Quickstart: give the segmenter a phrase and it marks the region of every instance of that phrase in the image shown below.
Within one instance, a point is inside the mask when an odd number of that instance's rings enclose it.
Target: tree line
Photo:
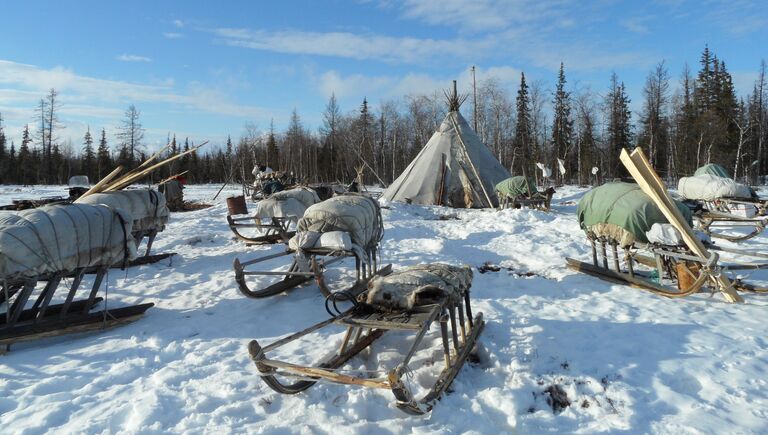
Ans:
[[[485,144],[513,175],[541,175],[539,164],[549,168],[557,182],[584,184],[623,175],[619,161],[620,149],[643,146],[660,175],[670,181],[692,174],[698,166],[708,163],[720,163],[737,177],[755,183],[760,175],[768,174],[768,102],[766,98],[766,64],[762,60],[752,92],[738,97],[725,62],[705,46],[695,76],[687,65],[683,68],[674,91],[668,67],[662,60],[648,73],[642,92],[640,113],[633,114],[625,85],[614,72],[605,91],[568,88],[565,65],[561,64],[553,91],[541,80],[529,83],[522,72],[515,96],[495,78],[480,80],[465,115]],[[277,131],[272,123],[265,132],[247,123],[244,132],[234,143],[229,135],[226,143],[207,147],[176,161],[163,172],[162,177],[187,171],[186,178],[192,183],[252,181],[251,169],[258,164],[293,173],[298,179],[309,182],[350,182],[362,167],[366,183],[390,183],[406,168],[439,126],[448,109],[441,92],[386,100],[373,109],[366,99],[353,111],[344,113],[333,94],[329,99],[322,114],[322,125],[315,131],[306,127],[295,109],[285,130]],[[52,88],[35,109],[35,135],[26,125],[18,143],[5,135],[0,114],[0,183],[27,184],[62,184],[72,175],[85,174],[92,180],[98,180],[119,165],[130,168],[147,158],[139,110],[131,104],[114,137],[108,139],[105,128],[84,134],[82,144],[62,143],[58,135],[64,127],[58,118],[59,94]],[[169,133],[166,157],[188,150],[194,143]]]

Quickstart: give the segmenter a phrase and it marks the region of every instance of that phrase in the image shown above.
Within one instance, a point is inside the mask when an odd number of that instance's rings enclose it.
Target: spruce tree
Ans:
[[[631,115],[629,107],[630,100],[626,93],[625,87],[623,82],[619,82],[617,76],[614,72],[611,77],[611,87],[605,98],[606,116],[607,121],[606,136],[609,160],[608,168],[610,175],[616,177],[625,173],[619,159],[620,154],[622,149],[630,149],[632,136]]]
[[[90,128],[88,127],[84,137],[80,171],[82,174],[88,176],[90,180],[94,180],[95,173],[94,172],[95,154],[93,148],[93,140],[90,132]]]
[[[515,126],[514,147],[516,155],[520,156],[522,161],[521,166],[523,174],[530,176],[534,174],[534,164],[537,157],[537,152],[533,148],[531,120],[529,92],[525,79],[525,75],[521,71],[520,85],[517,94],[516,102],[517,114],[517,120]]]
[[[112,165],[109,147],[107,142],[105,129],[103,127],[97,151],[96,161],[96,174],[98,179],[100,180],[112,170]]]
[[[6,155],[6,137],[4,131],[3,125],[2,114],[0,114],[0,183],[8,182],[10,177],[9,176],[10,168],[8,158]]]
[[[568,158],[571,146],[573,123],[570,113],[570,93],[565,90],[565,85],[566,81],[564,71],[564,66],[561,62],[553,103],[554,108],[553,113],[554,118],[552,129],[552,154],[551,158],[553,174],[560,174],[559,169],[558,159],[564,159],[566,162],[566,175],[561,175],[563,183],[565,180],[565,176],[573,173],[573,160]]]
[[[22,142],[19,151],[18,163],[19,171],[19,181],[21,185],[26,185],[32,181],[32,175],[35,171],[33,165],[35,164],[33,158],[29,145],[32,141],[29,131],[29,126],[26,124],[22,134]]]

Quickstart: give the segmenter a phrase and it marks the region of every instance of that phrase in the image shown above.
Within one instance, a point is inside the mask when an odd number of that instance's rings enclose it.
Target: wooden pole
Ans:
[[[469,163],[472,170],[477,180],[480,184],[483,193],[488,203],[488,208],[494,208],[493,204],[475,166],[474,165],[469,154],[466,146],[461,136],[461,134],[457,124],[453,117],[454,116],[449,115],[451,121],[460,143]]]
[[[115,177],[121,172],[123,168],[122,166],[118,166],[95,185],[83,194],[80,198],[86,197],[91,194],[100,192],[102,188],[106,185]]]
[[[139,172],[121,178],[104,190],[105,191],[114,191],[122,189],[139,180],[156,169],[166,165],[171,162],[191,153],[208,143],[207,141],[202,144],[182,153],[178,154],[149,167]]]

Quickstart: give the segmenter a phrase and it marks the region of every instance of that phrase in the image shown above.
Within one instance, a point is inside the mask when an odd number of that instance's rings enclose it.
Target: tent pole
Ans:
[[[494,207],[489,195],[485,188],[484,184],[475,166],[472,161],[465,144],[461,136],[461,134],[455,119],[451,116],[451,121],[460,143],[474,174],[480,185],[484,195],[488,203],[489,209]]]

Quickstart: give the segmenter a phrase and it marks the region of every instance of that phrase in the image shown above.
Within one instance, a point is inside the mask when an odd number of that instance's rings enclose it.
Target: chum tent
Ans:
[[[482,208],[499,206],[495,190],[496,184],[510,177],[509,173],[482,142],[459,112],[457,107],[452,107],[440,126],[421,151],[400,176],[383,192],[382,199],[425,205],[444,205],[456,208]]]

